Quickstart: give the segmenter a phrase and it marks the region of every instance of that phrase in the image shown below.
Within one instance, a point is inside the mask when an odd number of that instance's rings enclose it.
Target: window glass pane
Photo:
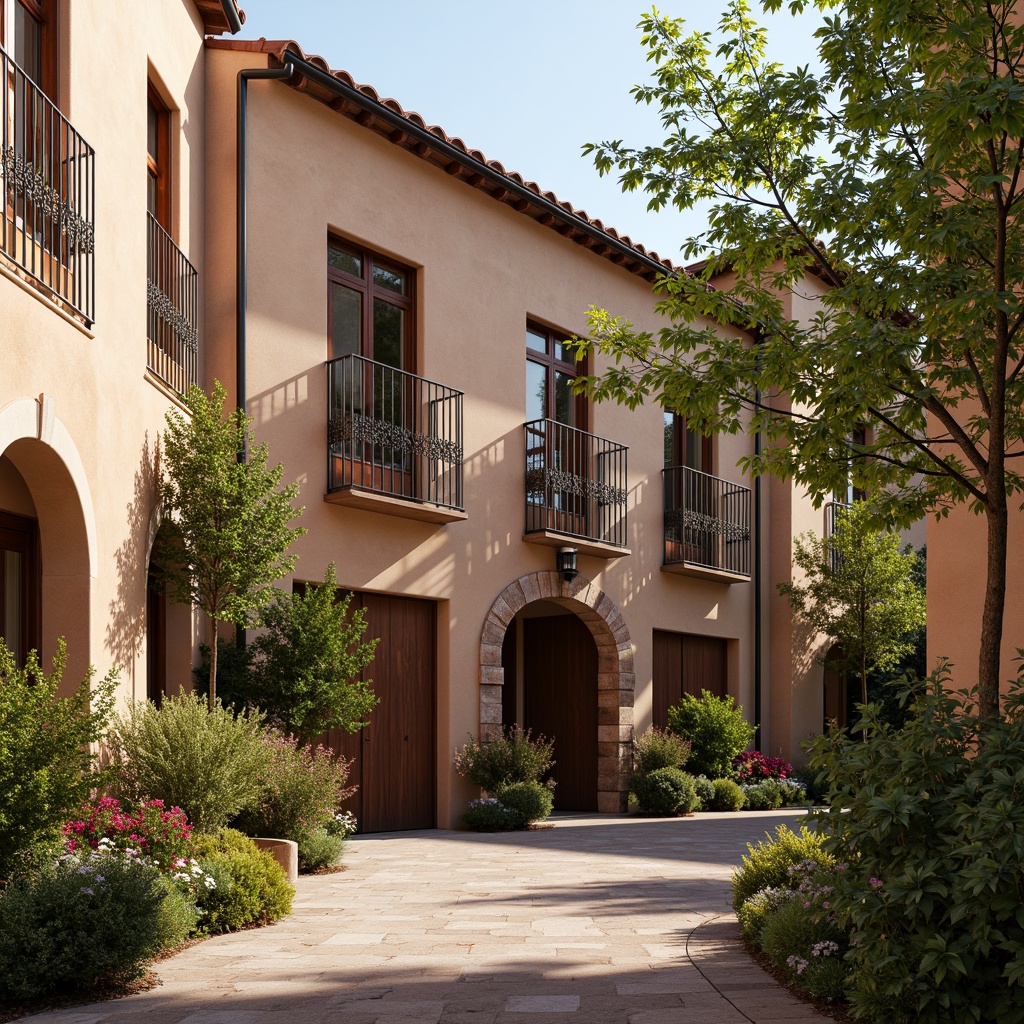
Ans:
[[[399,272],[375,265],[373,267],[373,280],[375,284],[379,286],[402,295],[406,294],[406,288],[405,275]]]
[[[148,212],[158,218],[158,181],[157,176],[150,171],[147,175],[147,204]]]
[[[42,71],[42,34],[40,24],[25,8],[21,3],[14,2],[14,59],[37,85],[41,85]]]
[[[542,353],[547,353],[547,342],[545,336],[541,335],[527,329],[526,340],[528,349]]]
[[[22,595],[21,591],[22,575],[22,554],[18,551],[4,549],[2,566],[3,604],[2,637],[20,665],[23,661],[25,653],[22,649]]]
[[[574,378],[567,374],[557,372],[554,374],[555,380],[555,420],[560,423],[572,426],[576,426],[576,400],[571,391],[570,386]]]
[[[362,276],[362,261],[361,257],[332,245],[329,248],[329,267],[360,277]]]
[[[376,361],[397,368],[403,368],[404,332],[404,310],[381,299],[374,299],[374,332],[372,358]]]
[[[331,289],[331,358],[352,354],[361,355],[362,294],[354,290],[332,282]]]
[[[664,422],[664,465],[666,469],[676,465],[675,438],[675,414],[665,410],[663,414]]]
[[[563,341],[555,341],[554,346],[554,357],[558,360],[570,364],[575,365],[575,357]]]
[[[526,416],[528,421],[547,418],[548,414],[547,389],[547,370],[545,366],[528,359],[526,365]]]
[[[156,108],[151,99],[148,101],[147,120],[147,150],[150,157],[155,163],[157,162],[159,142],[159,126],[160,120],[159,113]]]
[[[702,435],[696,431],[685,428],[685,446],[684,463],[688,468],[705,472],[706,468],[703,464],[703,454]]]

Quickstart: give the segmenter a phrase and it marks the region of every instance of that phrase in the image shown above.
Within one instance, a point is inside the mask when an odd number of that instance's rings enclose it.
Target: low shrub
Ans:
[[[737,783],[729,779],[717,779],[712,782],[713,794],[707,809],[715,811],[735,812],[740,810],[745,806],[746,800],[743,790]]]
[[[197,910],[159,869],[117,852],[106,854],[95,852],[84,858],[69,856],[28,877],[11,882],[0,894],[0,1000],[33,999],[61,989],[86,987],[99,982],[128,982],[140,977],[157,951],[180,944],[196,926]]]
[[[26,867],[40,846],[57,847],[62,826],[102,780],[94,753],[113,707],[117,673],[111,672],[101,681],[94,683],[92,669],[70,696],[58,696],[66,663],[66,646],[61,638],[49,675],[42,670],[36,653],[30,650],[21,669],[0,638],[0,837],[0,882]]]
[[[495,794],[501,787],[520,782],[538,782],[555,763],[553,759],[554,741],[541,736],[532,739],[530,731],[514,726],[506,727],[501,738],[482,743],[472,738],[455,754],[454,765],[458,773],[490,794]]]
[[[637,802],[641,813],[659,816],[668,816],[680,813],[684,814],[691,813],[699,804],[693,777],[677,768],[668,767],[657,769],[647,774],[633,776],[631,791]]]
[[[277,920],[290,912],[294,891],[284,871],[270,853],[258,849],[251,839],[232,829],[223,829],[217,832],[198,835],[195,841],[195,855],[203,869],[211,874],[217,885],[203,894],[199,907],[203,914],[202,923],[205,931],[218,932],[234,930],[255,923],[266,923]]]
[[[786,901],[765,917],[758,938],[760,947],[776,966],[787,973],[801,988],[818,998],[836,1001],[845,999],[846,981],[849,970],[844,958],[847,947],[845,936],[828,915],[806,905],[799,895],[794,899]]]
[[[748,845],[740,866],[734,872],[731,880],[734,909],[738,910],[751,895],[765,888],[795,888],[799,881],[794,879],[791,869],[805,862],[811,862],[824,867],[831,866],[836,859],[825,849],[825,835],[801,826],[798,832],[794,832],[784,825],[778,825],[773,836],[766,834],[766,841]]]
[[[514,817],[516,821],[515,828],[522,829],[534,822],[546,819],[551,813],[553,806],[553,794],[550,788],[534,781],[524,781],[501,787],[496,794],[498,800]]]
[[[708,779],[704,776],[696,776],[694,779],[695,792],[700,804],[698,809],[705,810],[713,810],[712,804],[714,799],[715,788],[713,781]]]
[[[166,870],[190,852],[191,827],[184,812],[176,807],[166,809],[162,800],[152,800],[133,810],[122,808],[117,798],[103,797],[92,803],[85,803],[80,810],[80,818],[65,823],[61,829],[70,852],[99,848],[101,840],[107,840],[106,846],[122,851],[132,849]]]
[[[793,765],[783,758],[766,756],[758,751],[744,751],[733,758],[732,763],[736,778],[741,783],[757,783],[768,779],[781,780],[790,777],[793,772]]]
[[[149,702],[131,703],[126,712],[115,716],[110,736],[115,795],[132,803],[154,798],[183,809],[197,831],[212,831],[226,824],[230,819],[259,798],[271,756],[259,714],[238,714],[219,706],[209,713],[206,703],[195,693],[165,698],[160,708]]]
[[[822,804],[827,802],[828,786],[824,773],[809,763],[795,769],[789,781],[801,783],[803,785],[805,798],[813,804]]]
[[[298,851],[299,869],[303,872],[311,872],[333,867],[341,858],[345,842],[345,836],[332,834],[324,828],[316,828],[298,840]]]
[[[518,828],[518,816],[499,802],[497,798],[491,797],[472,800],[463,816],[464,823],[470,830],[482,832],[494,832],[514,830]]]
[[[782,799],[782,807],[808,806],[810,802],[807,798],[805,785],[796,780],[785,779],[777,782]]]
[[[745,936],[753,941],[757,941],[764,926],[770,915],[785,903],[797,898],[798,894],[794,889],[767,887],[750,896],[736,911],[738,921]]]
[[[757,784],[741,786],[745,799],[747,809],[757,811],[774,810],[783,806],[783,792],[778,783],[771,779],[767,779]]]
[[[271,733],[264,741],[269,752],[269,761],[263,781],[263,787],[257,800],[241,812],[232,823],[233,827],[251,836],[289,839],[301,843],[316,830],[330,830],[341,803],[355,790],[345,788],[351,763],[323,746],[299,746],[298,740]]]
[[[832,902],[850,938],[851,1000],[855,1015],[900,1024],[969,1021],[982,1024],[1020,1020],[1024,996],[1024,917],[1021,913],[1020,883],[1024,873],[1024,803],[1019,796],[1024,769],[1024,690],[1019,679],[1001,701],[1002,718],[979,717],[970,692],[951,693],[945,668],[931,677],[926,689],[907,687],[901,696],[909,710],[902,729],[888,724],[874,704],[861,709],[867,739],[852,740],[834,732],[812,743],[812,764],[828,781],[832,837],[825,844],[848,865]]]
[[[703,690],[700,698],[685,693],[680,703],[668,709],[669,730],[691,742],[691,752],[687,767],[695,774],[704,774],[711,778],[728,777],[732,771],[732,759],[747,748],[757,730],[743,719],[742,707],[735,705],[731,697],[720,698]]]
[[[633,760],[634,772],[638,774],[646,774],[661,768],[682,768],[690,754],[690,744],[679,735],[652,726],[644,733],[634,738],[633,745]]]

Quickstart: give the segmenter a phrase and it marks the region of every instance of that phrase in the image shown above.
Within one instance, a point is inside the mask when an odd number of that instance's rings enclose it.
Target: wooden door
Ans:
[[[332,730],[328,743],[339,753],[354,760],[349,782],[359,787],[344,807],[357,815],[360,832],[379,832],[429,828],[436,826],[435,799],[436,782],[435,703],[435,604],[425,600],[361,593],[353,597],[353,607],[365,607],[368,627],[365,637],[381,637],[374,659],[364,670],[380,700],[371,713],[369,724],[354,735]]]
[[[537,733],[554,739],[556,764],[551,774],[556,781],[555,808],[559,810],[597,811],[598,751],[597,649],[592,636],[583,622],[574,615],[524,619],[523,668],[525,725]]]
[[[13,654],[17,663],[22,666],[29,649],[41,650],[40,622],[40,569],[38,535],[38,526],[36,520],[0,511],[0,636]]]
[[[720,698],[727,694],[727,643],[725,639],[653,630],[653,724],[661,729],[667,726],[667,712],[669,707],[679,703],[684,693],[699,697],[704,689]]]

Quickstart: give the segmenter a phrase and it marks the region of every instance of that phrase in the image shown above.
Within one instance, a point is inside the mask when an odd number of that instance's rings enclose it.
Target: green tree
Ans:
[[[743,467],[796,480],[820,503],[848,481],[871,492],[885,520],[899,526],[966,502],[987,524],[987,575],[978,669],[981,714],[993,717],[999,710],[999,656],[1005,595],[1008,498],[1024,489],[1013,459],[1022,455],[1024,395],[1024,238],[1015,223],[1022,195],[1021,159],[1024,134],[1024,28],[1011,0],[983,4],[925,0],[788,0],[794,15],[814,6],[829,13],[816,35],[821,71],[787,70],[765,58],[766,33],[752,21],[747,0],[733,0],[723,16],[714,54],[710,34],[685,33],[683,23],[652,12],[640,22],[654,78],[633,91],[637,101],[660,108],[666,139],[637,149],[616,140],[588,146],[601,173],[618,172],[624,190],[646,190],[651,210],[710,202],[706,231],[683,244],[685,257],[702,262],[655,285],[666,326],[653,336],[602,310],[591,311],[591,339],[613,365],[589,386],[594,396],[638,404],[651,394],[709,432],[760,432],[767,442]],[[789,296],[821,294],[815,316],[799,318]],[[764,8],[777,12],[784,0],[763,0]]]
[[[361,640],[367,628],[364,608],[350,609],[352,593],[337,601],[338,585],[333,562],[328,565],[323,583],[307,586],[303,592],[279,595],[265,610],[260,621],[266,629],[252,644],[256,656],[246,701],[264,710],[272,721],[304,741],[330,729],[354,731],[366,724],[367,715],[378,702],[372,688],[372,680],[359,678],[360,671],[372,661],[379,639]]]
[[[118,671],[112,670],[98,684],[92,685],[93,669],[70,696],[60,697],[59,691],[66,662],[66,645],[61,638],[49,675],[41,667],[35,650],[28,653],[24,668],[18,667],[10,650],[0,638],[0,882],[10,876],[34,847],[58,839],[60,826],[72,817],[103,777],[97,766],[96,745],[105,734],[107,721],[113,707]]]
[[[167,413],[163,444],[166,474],[162,490],[163,521],[156,558],[165,573],[171,594],[178,602],[195,604],[212,620],[214,637],[222,621],[244,628],[252,623],[254,611],[265,606],[273,591],[273,583],[293,569],[296,557],[285,554],[292,541],[306,531],[288,524],[303,511],[291,505],[299,491],[295,484],[281,488],[282,465],[268,469],[266,444],[255,445],[249,422],[240,408],[225,414],[226,391],[218,381],[209,397],[194,384],[186,396],[189,418],[173,409]],[[208,707],[212,711],[216,705],[217,643],[211,644]],[[248,449],[247,459],[239,456]]]
[[[894,533],[880,533],[866,503],[857,503],[837,516],[834,530],[830,537],[821,538],[809,533],[795,539],[794,564],[804,572],[805,582],[778,584],[779,592],[788,599],[793,609],[805,617],[815,631],[831,638],[841,651],[841,657],[830,656],[827,663],[838,671],[856,673],[860,681],[861,703],[868,702],[868,677],[873,670],[894,668],[902,657],[914,650],[914,633],[925,624],[925,595],[915,581],[916,554],[900,552],[899,539]]]

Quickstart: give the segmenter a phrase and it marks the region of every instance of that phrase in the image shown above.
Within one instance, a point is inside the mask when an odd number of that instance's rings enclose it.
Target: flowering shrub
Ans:
[[[783,758],[766,756],[759,751],[745,751],[732,759],[732,765],[738,781],[742,783],[756,783],[767,779],[780,780],[789,778],[793,772],[793,765]]]
[[[269,754],[269,763],[263,781],[263,787],[257,801],[238,815],[232,826],[248,835],[289,839],[300,843],[315,831],[333,827],[340,805],[354,790],[346,788],[350,762],[336,755],[328,748],[320,745],[300,746],[296,739],[271,732],[265,739]]]
[[[183,811],[177,807],[166,809],[162,800],[149,800],[134,810],[123,809],[117,798],[103,797],[92,803],[85,803],[81,810],[81,818],[67,822],[61,828],[68,852],[75,853],[87,849],[98,850],[103,839],[107,848],[125,851],[134,850],[166,869],[183,859],[188,850],[192,830]]]
[[[825,835],[803,826],[795,833],[784,825],[778,825],[774,835],[766,835],[766,841],[748,845],[740,867],[734,871],[731,882],[733,893],[733,907],[738,910],[749,897],[768,886],[797,889],[800,879],[790,872],[790,868],[805,861],[812,861],[823,867],[830,867],[836,859],[824,849]]]
[[[109,840],[100,840],[95,850],[84,847],[29,876],[11,883],[0,892],[0,1001],[40,997],[53,991],[88,986],[100,981],[128,982],[142,975],[152,957],[162,949],[180,944],[197,925],[196,907],[168,875],[137,854],[115,849]]]
[[[505,729],[501,738],[482,743],[470,737],[467,743],[454,754],[454,766],[457,772],[490,794],[495,794],[502,786],[520,782],[539,782],[543,776],[555,763],[553,759],[554,741],[541,736],[532,739],[530,730],[514,726]]]

